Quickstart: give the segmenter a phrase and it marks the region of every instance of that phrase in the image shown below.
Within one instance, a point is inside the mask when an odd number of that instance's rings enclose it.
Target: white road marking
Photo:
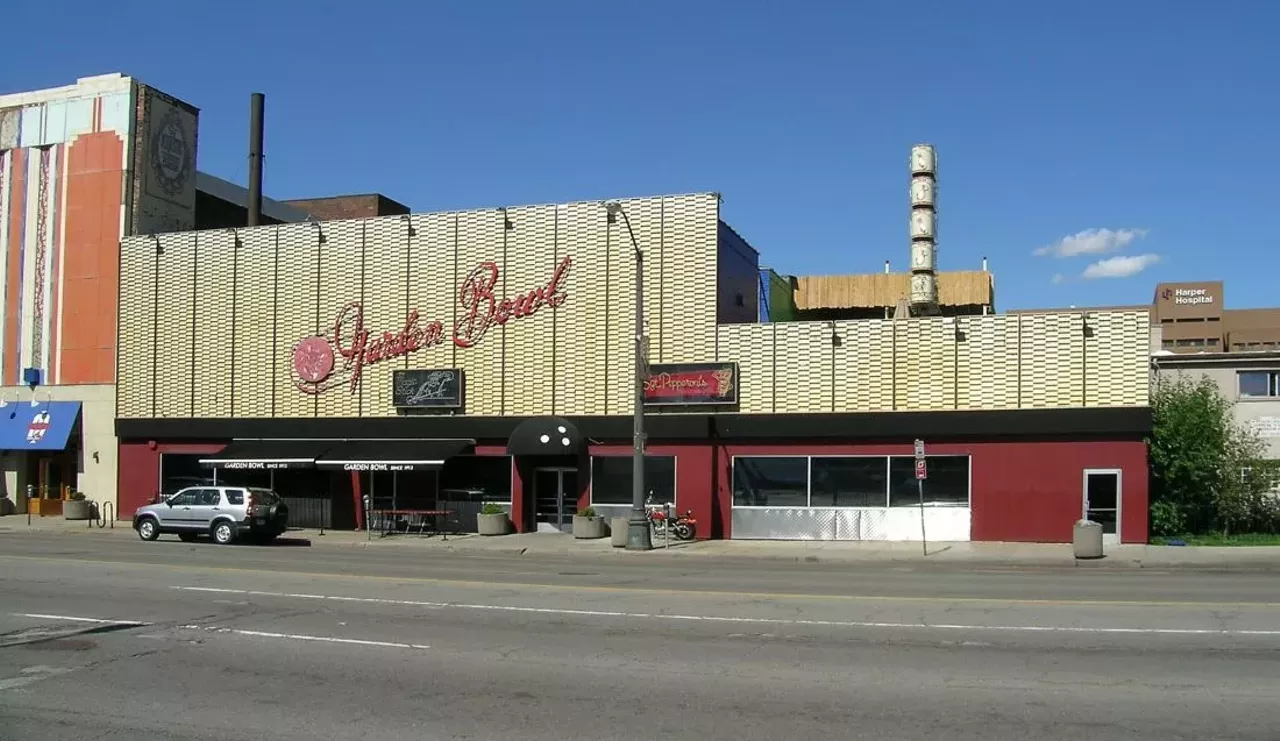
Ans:
[[[316,642],[343,644],[371,647],[397,648],[421,650],[429,649],[428,645],[393,642],[340,638],[334,637],[237,629],[215,626],[190,625],[182,625],[180,629],[206,631],[224,634],[231,634],[252,637],[272,638]]]
[[[64,668],[59,668],[47,666],[34,666],[21,669],[21,676],[0,680],[0,691],[18,688],[60,675],[75,671],[84,667]]]
[[[144,626],[150,624],[145,622],[124,620],[105,619],[86,617],[46,614],[14,613],[15,616],[34,619],[55,620],[86,623],[115,625]]]
[[[1280,637],[1280,630],[1252,630],[1169,628],[1080,627],[1072,626],[984,625],[935,623],[911,623],[765,618],[590,610],[386,599],[184,586],[173,586],[176,590],[281,598],[318,600],[446,609],[474,610],[593,617],[797,626],[892,629],[1013,632],[1101,634],[1249,636]]]

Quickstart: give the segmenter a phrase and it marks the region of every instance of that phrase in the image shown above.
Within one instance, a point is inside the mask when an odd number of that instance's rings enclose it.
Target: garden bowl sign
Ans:
[[[559,261],[547,282],[509,297],[500,297],[494,292],[502,277],[498,265],[491,261],[481,262],[459,283],[456,293],[460,316],[447,335],[444,323],[437,319],[423,321],[417,308],[409,311],[402,326],[393,330],[372,331],[365,326],[363,302],[353,301],[342,307],[336,317],[330,334],[306,337],[295,344],[292,351],[292,368],[295,386],[304,393],[316,395],[345,383],[352,394],[358,391],[365,368],[393,358],[404,357],[421,349],[444,344],[447,338],[458,348],[470,348],[480,343],[492,327],[504,325],[532,316],[544,309],[556,309],[567,300],[565,285],[573,260],[567,255]]]

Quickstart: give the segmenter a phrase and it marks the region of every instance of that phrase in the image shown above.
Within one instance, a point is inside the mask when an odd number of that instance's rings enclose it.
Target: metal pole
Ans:
[[[653,548],[649,523],[645,515],[645,490],[644,457],[646,435],[645,431],[644,386],[647,377],[644,341],[644,298],[643,289],[644,275],[643,271],[644,265],[643,253],[637,242],[627,214],[620,205],[616,208],[621,214],[634,250],[636,279],[635,296],[635,347],[632,509],[628,529],[627,550],[649,550]]]
[[[917,478],[919,499],[920,517],[922,540],[923,555],[927,557],[928,553],[927,546],[925,519],[925,513],[923,487],[924,486],[923,479]]]

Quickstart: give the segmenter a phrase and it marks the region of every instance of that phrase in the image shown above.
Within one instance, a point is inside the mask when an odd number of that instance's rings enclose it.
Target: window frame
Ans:
[[[1273,401],[1280,398],[1280,369],[1265,368],[1261,369],[1236,370],[1236,399],[1243,401]],[[1266,379],[1267,393],[1263,395],[1244,394],[1242,383],[1244,377],[1250,375],[1264,375]]]
[[[588,494],[587,498],[588,506],[619,507],[632,507],[634,502],[616,503],[604,502],[596,503],[594,490],[595,480],[595,459],[624,459],[629,460],[633,459],[633,454],[605,455],[598,455],[590,454],[588,458],[587,474],[588,482]],[[662,454],[650,453],[646,451],[644,455],[646,459],[668,458],[672,459],[672,506],[678,506],[679,498],[679,454]],[[652,506],[662,506],[668,503],[655,501]]]
[[[775,453],[756,455],[733,454],[730,458],[729,494],[731,509],[756,510],[781,509],[838,510],[853,510],[866,511],[870,510],[909,509],[909,506],[891,507],[891,462],[893,458],[913,458],[911,454],[794,454]],[[813,458],[883,458],[885,463],[885,505],[881,507],[847,507],[812,504],[813,488]],[[735,500],[734,476],[737,458],[751,459],[762,458],[806,458],[806,506],[738,505]],[[969,452],[926,455],[926,461],[933,458],[966,458],[966,482],[967,500],[965,505],[935,504],[925,503],[925,508],[938,509],[972,509],[973,487],[973,453]]]

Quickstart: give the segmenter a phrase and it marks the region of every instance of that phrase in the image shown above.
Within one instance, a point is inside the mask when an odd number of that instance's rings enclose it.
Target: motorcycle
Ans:
[[[646,516],[655,535],[670,536],[682,541],[689,541],[694,539],[696,531],[696,521],[691,510],[672,515],[668,506],[658,507],[652,506],[652,496],[647,502],[651,505],[646,508]]]

